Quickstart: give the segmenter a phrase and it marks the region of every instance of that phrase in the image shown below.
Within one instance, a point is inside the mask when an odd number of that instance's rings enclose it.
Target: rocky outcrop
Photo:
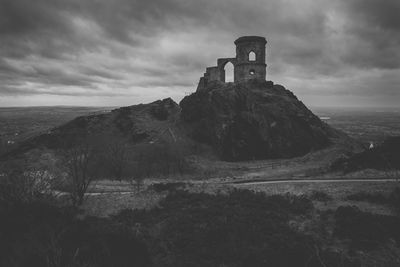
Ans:
[[[331,137],[336,137],[341,134],[327,125],[316,116],[291,92],[280,85],[275,85],[271,82],[253,80],[239,83],[217,83],[209,84],[207,88],[185,97],[180,103],[181,109],[181,120],[190,137],[196,140],[213,146],[222,159],[231,161],[273,158],[287,158],[302,155],[313,150],[320,149],[328,145]]]

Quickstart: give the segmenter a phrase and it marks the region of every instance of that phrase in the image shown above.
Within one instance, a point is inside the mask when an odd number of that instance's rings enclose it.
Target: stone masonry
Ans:
[[[256,36],[244,36],[239,38],[234,42],[236,46],[236,58],[219,58],[217,61],[217,66],[207,67],[203,77],[201,77],[198,85],[197,92],[205,89],[210,82],[218,82],[225,83],[225,65],[230,61],[234,67],[234,83],[255,79],[265,81],[266,77],[265,49],[265,46],[267,42],[264,37]]]

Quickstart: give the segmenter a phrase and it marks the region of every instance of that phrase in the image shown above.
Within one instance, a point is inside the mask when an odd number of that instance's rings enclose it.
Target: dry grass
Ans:
[[[313,201],[317,209],[322,210],[335,209],[340,206],[347,205],[353,205],[358,206],[361,210],[379,214],[394,214],[392,208],[383,204],[376,204],[359,201],[354,201],[346,200],[347,196],[361,191],[388,194],[399,184],[393,181],[384,181],[380,182],[374,181],[352,182],[343,181],[335,182],[304,182],[261,184],[223,184],[216,181],[192,181],[187,183],[185,189],[191,192],[204,192],[212,194],[228,192],[235,188],[246,189],[264,192],[268,195],[281,194],[309,195],[313,192],[321,192],[325,193],[333,199],[326,201]],[[99,216],[105,216],[114,214],[123,209],[149,209],[156,206],[166,196],[167,192],[158,193],[150,189],[150,185],[161,181],[150,180],[146,180],[143,190],[139,193],[134,193],[130,184],[126,182],[108,181],[101,181],[92,187],[91,194],[87,199],[83,207],[87,214]],[[167,182],[173,182],[172,180]]]
[[[360,191],[373,192],[388,192],[394,188],[398,183],[393,181],[383,181],[381,182],[373,181],[353,182],[343,181],[343,182],[340,181],[336,182],[301,182],[287,183],[265,184],[244,185],[238,184],[234,186],[238,188],[248,189],[256,191],[262,191],[270,195],[275,194],[282,194],[289,193],[297,195],[310,193],[313,191],[321,191],[326,193],[331,196],[335,199],[342,199],[348,195],[352,193]]]
[[[115,214],[124,209],[150,209],[156,207],[160,200],[161,200],[166,196],[165,192],[160,193],[156,193],[152,191],[144,191],[139,193],[107,193],[96,195],[88,196],[82,208],[87,215],[95,216],[104,217]]]
[[[399,183],[394,181],[386,181],[378,182],[374,181],[352,182],[342,181],[344,182],[313,182],[291,183],[262,184],[254,185],[234,185],[238,188],[247,189],[264,192],[269,195],[290,193],[297,195],[308,195],[314,191],[323,192],[332,197],[332,200],[326,201],[313,201],[315,206],[319,210],[335,210],[338,206],[353,205],[358,207],[362,210],[377,214],[392,215],[396,212],[392,208],[387,205],[381,204],[370,203],[362,201],[354,201],[346,200],[347,196],[359,192],[369,192],[386,194],[390,194],[396,186],[399,186]]]
[[[323,172],[332,161],[346,151],[346,146],[342,144],[336,144],[328,148],[311,153],[305,156],[292,159],[255,161],[231,163],[193,157],[189,160],[197,165],[198,172],[194,175],[171,177],[161,177],[145,180],[144,188],[149,188],[150,184],[161,182],[187,182],[186,189],[192,192],[204,192],[213,194],[219,192],[227,192],[235,188],[239,188],[265,192],[269,195],[290,193],[296,195],[309,194],[314,191],[322,191],[333,198],[327,202],[314,201],[317,208],[322,210],[333,209],[341,205],[357,205],[363,210],[368,210],[374,213],[388,214],[393,211],[383,205],[351,201],[346,200],[347,196],[360,191],[388,193],[396,186],[396,182],[375,182],[371,181],[359,182],[313,182],[291,183],[257,184],[250,185],[230,183],[239,181],[252,180],[306,179],[316,178],[323,179],[376,178],[386,178],[385,173],[369,170],[345,175],[338,173],[327,173]],[[104,194],[89,197],[84,207],[88,214],[103,216],[116,213],[120,210],[126,208],[150,208],[156,206],[159,201],[165,197],[166,192],[158,193],[146,189],[140,194],[132,194],[133,188],[129,182],[121,181],[100,180],[91,186],[88,192]]]

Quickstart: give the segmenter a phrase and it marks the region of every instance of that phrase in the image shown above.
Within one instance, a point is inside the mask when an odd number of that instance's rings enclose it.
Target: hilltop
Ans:
[[[253,80],[239,83],[212,83],[204,89],[184,98],[180,104],[182,109],[181,119],[189,135],[195,140],[206,143],[214,147],[222,159],[230,161],[275,158],[288,158],[303,155],[309,152],[323,148],[331,144],[331,138],[346,138],[344,134],[334,129],[322,121],[315,115],[290,91],[280,85],[276,85],[271,82]]]
[[[13,151],[9,155],[24,153],[35,148],[57,149],[63,146],[68,146],[83,138],[93,139],[96,135],[110,140],[117,138],[131,145],[165,142],[184,149],[186,154],[205,154],[225,160],[232,161],[279,158],[290,158],[327,147],[332,143],[332,139],[348,137],[324,123],[305,106],[293,93],[282,86],[267,82],[263,82],[254,80],[240,83],[211,83],[204,89],[187,96],[178,104],[169,98],[149,103],[123,107],[99,114],[78,117],[43,134],[25,140]]]

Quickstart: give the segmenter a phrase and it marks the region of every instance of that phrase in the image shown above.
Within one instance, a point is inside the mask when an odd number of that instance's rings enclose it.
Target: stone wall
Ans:
[[[219,58],[217,61],[217,66],[209,67],[206,68],[206,72],[199,82],[197,90],[204,90],[209,82],[216,82],[225,83],[225,65],[230,61],[234,67],[234,83],[254,79],[262,81],[265,81],[266,77],[265,50],[266,41],[264,37],[254,36],[246,36],[238,38],[235,42],[236,48],[236,58]],[[251,52],[255,53],[255,60],[253,61],[249,60],[249,55]]]

